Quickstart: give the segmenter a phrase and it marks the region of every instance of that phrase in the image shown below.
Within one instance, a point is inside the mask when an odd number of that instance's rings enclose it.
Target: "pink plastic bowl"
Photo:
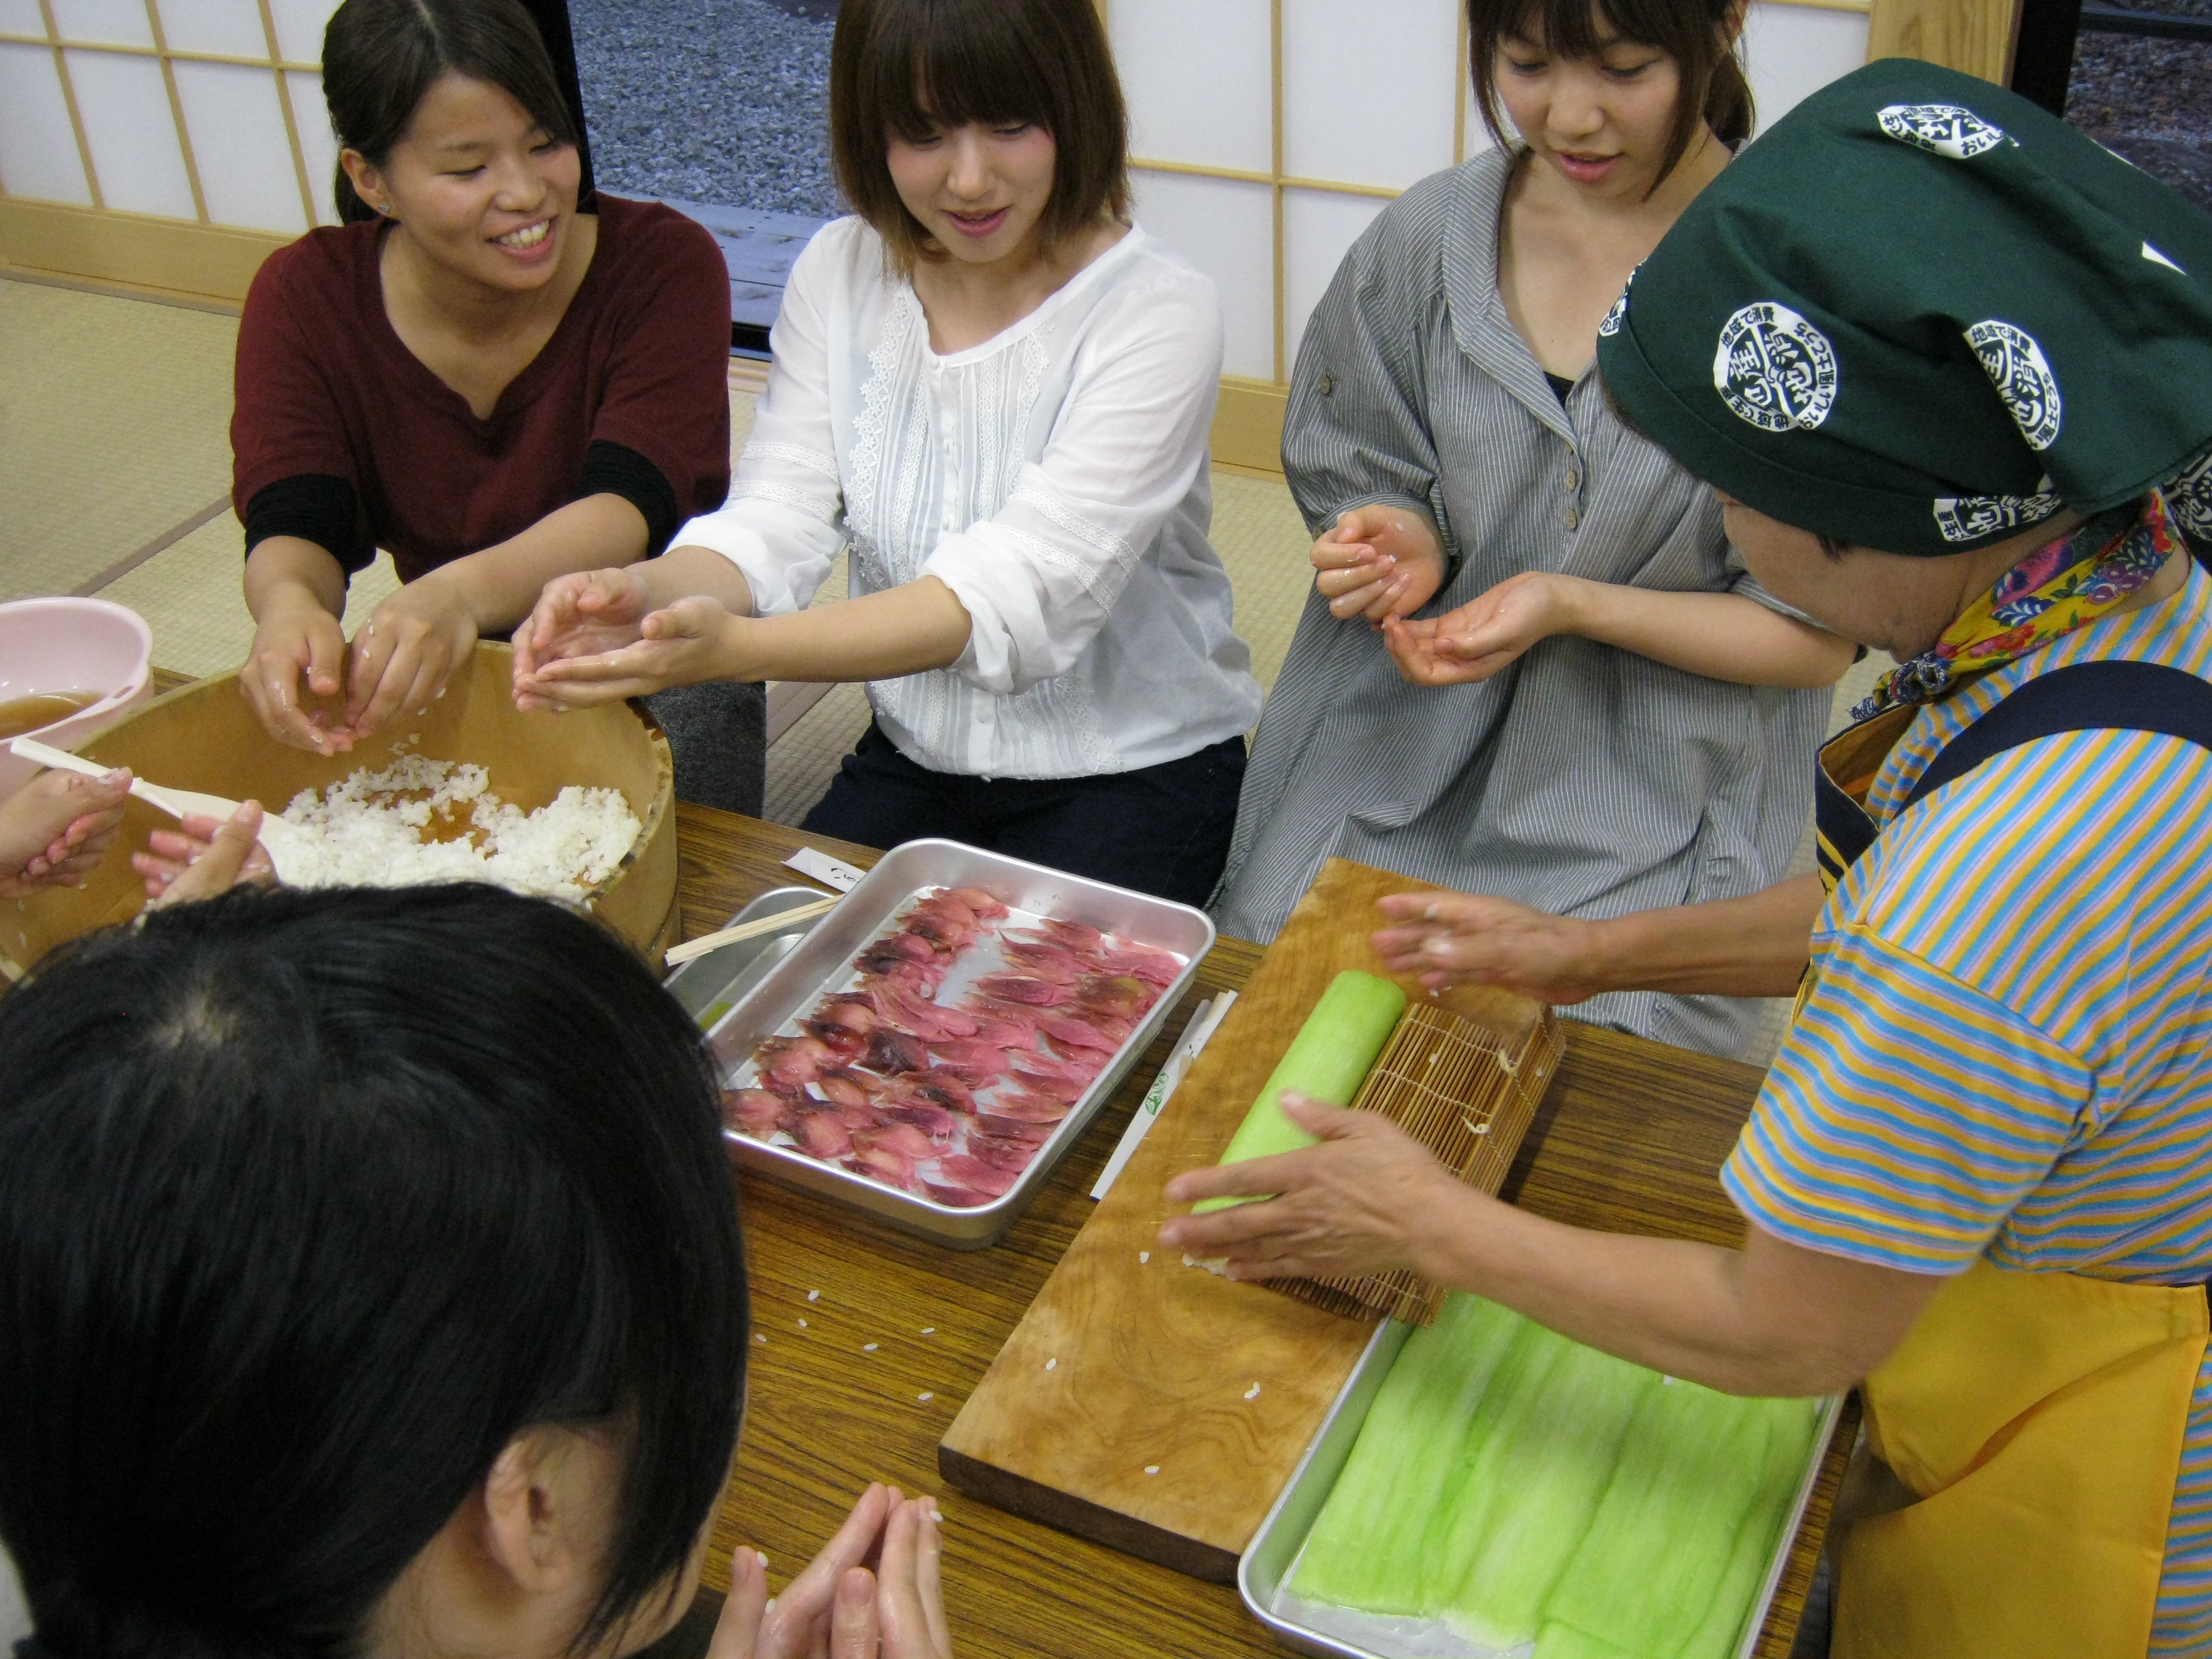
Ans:
[[[58,748],[70,749],[151,697],[151,632],[143,618],[123,605],[89,598],[40,598],[0,605],[0,704],[33,695],[98,691],[100,698],[78,713],[28,734]],[[39,768],[9,753],[4,740],[0,740],[0,799],[12,793],[35,775]]]

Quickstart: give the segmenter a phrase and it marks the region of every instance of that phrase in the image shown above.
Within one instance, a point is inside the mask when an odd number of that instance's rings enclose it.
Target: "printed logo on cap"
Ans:
[[[1885,106],[1876,115],[1881,127],[1891,137],[1932,154],[1966,161],[2005,144],[2017,144],[2003,130],[1984,121],[1965,106],[1946,104],[1899,105]]]
[[[1771,433],[1814,429],[1821,424],[1833,404],[1838,384],[1837,358],[1829,339],[1800,314],[1778,302],[1765,301],[1742,307],[1730,316],[1720,332],[1713,373],[1715,387],[1731,410],[1747,422]]]
[[[2063,504],[2057,493],[2047,491],[2027,496],[1994,495],[1936,499],[1933,503],[1934,516],[1943,539],[1954,544],[1978,540],[2000,532],[2036,524],[2057,513]]]
[[[2063,402],[2056,377],[2035,339],[2022,329],[1996,319],[1973,324],[1964,334],[2028,445],[2039,452],[2048,448],[2059,434]]]

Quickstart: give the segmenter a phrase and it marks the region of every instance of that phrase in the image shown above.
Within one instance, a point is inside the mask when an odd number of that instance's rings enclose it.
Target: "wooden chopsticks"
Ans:
[[[672,968],[714,951],[724,945],[769,933],[785,931],[796,923],[814,921],[840,903],[842,896],[831,896],[778,912],[738,926],[726,927],[671,947],[665,954],[665,962]]]

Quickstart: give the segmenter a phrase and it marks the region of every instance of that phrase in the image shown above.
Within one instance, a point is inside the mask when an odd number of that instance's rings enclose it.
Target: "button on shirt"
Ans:
[[[1249,729],[1261,702],[1246,647],[1233,630],[1231,587],[1208,538],[1211,503],[1206,444],[1222,356],[1218,306],[1212,283],[1134,228],[1028,317],[982,345],[949,355],[931,350],[927,320],[910,283],[888,270],[882,241],[861,220],[847,217],[818,232],[794,266],[775,331],[770,378],[724,508],[686,524],[674,542],[713,548],[739,567],[762,616],[803,609],[847,545],[854,593],[874,593],[933,574],[950,586],[972,618],[969,645],[951,666],[868,685],[876,720],[901,750],[921,765],[957,775],[1038,779],[1097,775],[1176,760]]]

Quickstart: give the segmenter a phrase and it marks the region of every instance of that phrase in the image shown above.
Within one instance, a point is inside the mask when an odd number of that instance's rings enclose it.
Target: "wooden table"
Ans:
[[[1286,1651],[1245,1613],[1233,1589],[1200,1582],[994,1510],[945,1489],[935,1471],[938,1440],[1091,1212],[1090,1187],[1199,996],[1241,986],[1260,961],[1259,946],[1224,938],[1202,967],[1195,992],[1000,1246],[963,1254],[907,1237],[851,1210],[747,1173],[739,1177],[757,1330],[745,1435],[715,1526],[708,1581],[723,1588],[730,1550],[741,1541],[769,1553],[771,1586],[779,1586],[819,1549],[871,1479],[938,1492],[945,1516],[947,1607],[961,1659],[1049,1654],[1082,1659],[1278,1655]],[[1581,1225],[1736,1243],[1742,1225],[1714,1178],[1748,1112],[1763,1075],[1753,1067],[1573,1024],[1565,1061],[1504,1191],[1534,1212]],[[708,809],[678,805],[683,937],[709,932],[765,888],[800,883],[781,860],[804,843],[866,866],[875,852]],[[1857,1413],[1844,1411],[1757,1654],[1786,1656]],[[712,1606],[702,1606],[680,1633],[699,1652]]]

